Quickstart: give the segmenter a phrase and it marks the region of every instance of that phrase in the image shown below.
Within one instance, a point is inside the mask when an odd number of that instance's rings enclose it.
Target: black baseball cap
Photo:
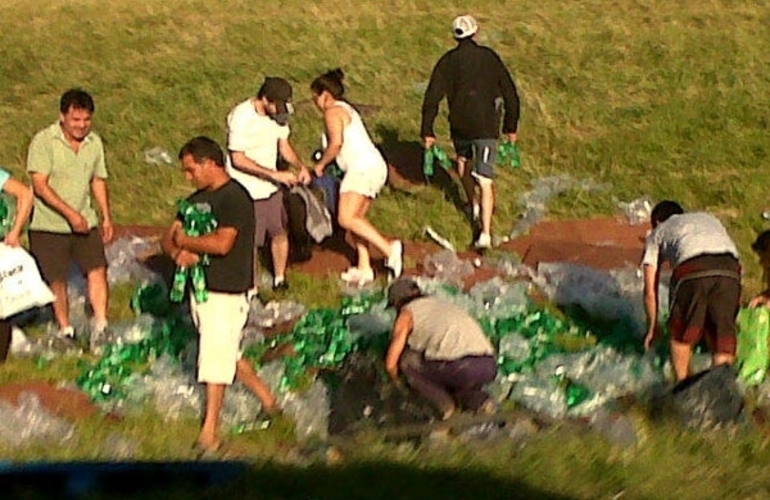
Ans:
[[[409,278],[400,278],[393,282],[388,289],[387,296],[387,307],[393,307],[403,302],[405,300],[420,295],[421,291],[417,283],[413,280]]]
[[[263,97],[276,105],[278,115],[285,115],[293,112],[293,107],[291,102],[293,91],[291,86],[288,81],[280,77],[267,76],[264,81],[258,92],[258,97]]]

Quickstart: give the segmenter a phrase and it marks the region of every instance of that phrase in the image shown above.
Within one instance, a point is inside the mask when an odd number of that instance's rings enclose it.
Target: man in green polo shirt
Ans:
[[[104,244],[112,240],[113,232],[106,179],[107,173],[102,141],[90,128],[95,107],[92,97],[82,89],[70,89],[61,96],[59,121],[37,133],[29,146],[27,164],[35,195],[34,211],[29,230],[30,251],[37,261],[44,279],[49,285],[55,297],[53,308],[61,337],[72,338],[76,335],[70,321],[67,288],[68,273],[71,262],[76,262],[87,278],[88,294],[94,315],[91,330],[91,341],[104,333],[107,325],[108,290]],[[101,232],[99,228],[99,219],[91,201],[92,194],[101,215]]]

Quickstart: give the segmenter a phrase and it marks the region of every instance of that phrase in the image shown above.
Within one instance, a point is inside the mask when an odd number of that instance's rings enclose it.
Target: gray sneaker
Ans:
[[[112,340],[113,332],[111,331],[107,322],[93,322],[92,325],[88,341],[88,348],[91,353],[100,354],[104,345]]]

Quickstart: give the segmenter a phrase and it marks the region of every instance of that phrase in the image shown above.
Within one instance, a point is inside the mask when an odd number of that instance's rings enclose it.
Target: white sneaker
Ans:
[[[64,339],[71,340],[75,338],[75,332],[74,327],[70,326],[65,327],[58,330],[57,335],[60,338]]]
[[[491,248],[492,244],[491,239],[491,235],[487,233],[481,233],[478,239],[474,245],[477,249],[487,249]]]
[[[400,277],[403,271],[403,245],[401,241],[395,240],[391,246],[391,252],[387,259],[386,266],[391,270],[394,280]]]
[[[374,280],[374,273],[372,269],[362,270],[356,267],[352,267],[340,274],[341,278],[344,282],[361,286],[369,283]]]

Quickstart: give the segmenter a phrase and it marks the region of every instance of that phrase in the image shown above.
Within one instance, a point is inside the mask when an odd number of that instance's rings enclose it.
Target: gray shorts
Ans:
[[[284,189],[280,189],[266,199],[254,200],[255,218],[255,247],[263,247],[268,237],[272,238],[286,233],[288,226],[288,217],[284,202]]]
[[[477,139],[473,140],[457,139],[453,139],[456,155],[473,161],[472,173],[476,176],[484,177],[490,179],[494,178],[494,169],[497,160],[498,142],[496,139]]]

